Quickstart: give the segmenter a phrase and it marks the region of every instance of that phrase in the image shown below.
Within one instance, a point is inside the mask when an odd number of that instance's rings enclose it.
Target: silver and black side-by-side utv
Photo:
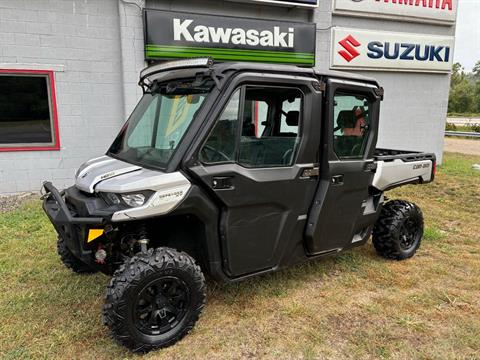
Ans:
[[[401,200],[385,201],[384,192],[397,186],[432,182],[435,170],[435,156],[431,154],[376,148],[380,105],[384,90],[374,80],[356,75],[289,66],[248,63],[214,63],[209,59],[191,59],[155,65],[143,70],[139,80],[145,94],[106,154],[86,162],[77,171],[74,186],[61,191],[46,181],[43,207],[58,233],[58,252],[65,265],[76,272],[103,272],[114,275],[107,289],[103,317],[114,338],[133,350],[142,352],[176,343],[193,327],[203,308],[206,300],[204,272],[217,281],[233,282],[345,250],[366,243],[371,234],[376,251],[384,257],[399,260],[411,257],[419,247],[423,233],[423,216],[417,205]]]

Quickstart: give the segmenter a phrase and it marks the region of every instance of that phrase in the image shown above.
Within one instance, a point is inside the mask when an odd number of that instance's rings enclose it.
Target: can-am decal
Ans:
[[[417,22],[430,22],[450,25],[455,22],[458,3],[459,0],[334,0],[334,13],[345,14],[352,16],[371,17],[381,17],[389,19]]]
[[[314,66],[315,54],[315,24],[290,22],[258,20],[247,18],[212,16],[208,15],[146,9],[144,13],[145,31],[145,59],[150,60],[207,56],[213,57],[217,61],[231,60],[236,61],[251,61],[294,64]]]
[[[335,28],[332,32],[332,43],[331,68],[365,69],[389,71],[447,72],[451,70],[454,41],[452,37],[446,37],[405,33],[394,33],[375,31],[339,28]]]

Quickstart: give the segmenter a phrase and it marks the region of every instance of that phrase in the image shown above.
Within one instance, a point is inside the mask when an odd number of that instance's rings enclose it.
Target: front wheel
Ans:
[[[374,246],[378,254],[386,258],[398,260],[402,260],[412,257],[420,246],[424,228],[423,215],[419,207],[412,203],[401,200],[394,200],[386,203],[382,210],[379,218],[373,229],[372,240]]]
[[[68,268],[74,272],[83,274],[94,273],[98,271],[89,266],[74,256],[74,255],[68,248],[63,238],[59,236],[57,242],[57,252],[63,264]]]
[[[145,352],[155,349],[169,346],[180,340],[192,329],[199,317],[204,306],[206,297],[205,279],[199,266],[195,264],[194,259],[185,253],[168,248],[159,248],[155,250],[151,249],[145,254],[140,254],[131,258],[115,272],[107,288],[105,304],[103,310],[104,323],[110,328],[113,337],[123,345],[136,352]]]

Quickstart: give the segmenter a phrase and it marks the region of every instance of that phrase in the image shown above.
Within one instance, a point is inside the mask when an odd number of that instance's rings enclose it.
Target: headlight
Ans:
[[[109,205],[116,205],[120,204],[120,200],[118,196],[114,193],[103,193],[103,195]]]
[[[145,195],[140,193],[136,194],[121,195],[121,196],[123,200],[128,206],[133,207],[137,207],[142,206],[145,202]]]

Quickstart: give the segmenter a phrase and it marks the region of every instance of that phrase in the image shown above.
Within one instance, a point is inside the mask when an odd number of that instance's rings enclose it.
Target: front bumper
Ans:
[[[58,191],[50,182],[46,182],[42,185],[45,192],[43,199],[43,208],[48,217],[58,233],[64,240],[68,248],[73,254],[77,258],[88,265],[95,266],[96,264],[91,249],[87,246],[86,241],[88,230],[92,228],[104,228],[107,220],[103,217],[79,217],[69,209],[65,200],[65,191]]]
[[[64,191],[60,192],[55,188],[51,182],[45,182],[43,186],[45,193],[44,197],[43,208],[49,218],[54,225],[59,224],[61,225],[66,224],[73,225],[71,224],[92,225],[104,225],[105,219],[101,217],[77,217],[72,215],[63,198],[64,194]]]

